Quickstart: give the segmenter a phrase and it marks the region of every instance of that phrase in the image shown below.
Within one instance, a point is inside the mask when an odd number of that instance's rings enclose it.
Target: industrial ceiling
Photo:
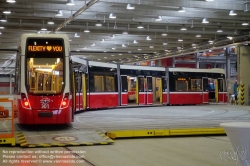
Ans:
[[[1,74],[13,71],[15,55],[18,40],[22,33],[63,33],[69,36],[71,45],[72,55],[91,60],[98,61],[116,63],[126,63],[182,55],[208,49],[212,49],[222,47],[239,42],[243,44],[249,40],[249,29],[250,13],[248,10],[249,0],[92,0],[90,1],[78,0],[0,0],[0,12],[2,12],[2,19],[0,19],[0,65],[2,68]],[[50,20],[54,22],[54,24],[48,24]]]

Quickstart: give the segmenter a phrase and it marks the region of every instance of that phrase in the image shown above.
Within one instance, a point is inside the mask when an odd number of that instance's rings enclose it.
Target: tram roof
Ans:
[[[224,69],[216,68],[207,69],[203,69],[187,68],[169,68],[169,71],[174,72],[199,72],[203,73],[201,72],[206,73],[220,73],[225,74],[225,73]]]
[[[67,35],[65,34],[39,34],[29,33],[25,33],[21,35],[21,39],[26,39],[30,37],[45,38],[63,38],[65,40],[69,41],[69,39]]]

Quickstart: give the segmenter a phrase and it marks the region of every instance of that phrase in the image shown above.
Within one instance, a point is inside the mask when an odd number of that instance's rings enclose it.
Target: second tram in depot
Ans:
[[[155,67],[143,66],[121,65],[83,60],[76,57],[72,57],[72,60],[78,64],[78,69],[74,71],[75,84],[76,90],[74,95],[76,99],[75,107],[76,111],[91,109],[111,108],[123,106],[123,107],[141,105],[179,105],[202,104],[214,102],[226,103],[228,98],[226,88],[225,74],[223,69],[203,69],[181,68],[175,68]]]
[[[90,61],[79,58],[75,56],[70,56],[69,40],[66,35],[58,34],[23,34],[20,39],[20,43],[16,57],[15,81],[14,85],[15,103],[17,111],[18,124],[67,124],[74,121],[74,113],[90,109],[114,108],[118,107],[155,105],[177,105],[200,104],[212,102],[227,102],[227,95],[224,69],[202,69],[180,68],[151,67],[145,66],[122,65]]]
[[[14,103],[15,103],[18,115],[18,124],[66,124],[72,122],[74,114],[72,107],[72,93],[73,85],[70,80],[72,72],[70,72],[69,41],[68,37],[66,35],[56,34],[23,34],[20,39],[20,43],[16,57],[15,81],[14,90],[15,98]]]

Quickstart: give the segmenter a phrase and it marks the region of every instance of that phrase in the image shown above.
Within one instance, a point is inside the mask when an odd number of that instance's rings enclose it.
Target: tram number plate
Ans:
[[[51,112],[39,112],[38,115],[38,117],[52,117],[53,115],[53,113]]]

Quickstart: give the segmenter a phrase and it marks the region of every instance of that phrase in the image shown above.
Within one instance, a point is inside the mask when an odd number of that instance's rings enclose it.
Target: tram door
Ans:
[[[224,102],[226,97],[226,93],[224,91],[225,86],[224,88],[225,82],[223,81],[226,81],[222,78],[218,78],[218,82],[217,80],[218,86],[217,84],[218,90],[218,102]]]
[[[161,104],[162,92],[162,84],[161,77],[152,77],[153,97],[153,104]]]
[[[75,88],[76,90],[75,85],[75,72],[74,72],[72,67],[72,63],[70,63],[70,89],[72,93],[72,113],[71,111],[72,115],[71,120],[73,123],[74,119],[74,114],[76,110],[76,103],[75,96],[76,98],[76,93]]]
[[[74,93],[75,99],[75,111],[81,110],[80,109],[80,89],[81,79],[78,77],[81,77],[81,75],[78,71],[74,71],[74,77],[75,91],[75,95]]]
[[[145,85],[146,89],[145,88],[146,95],[145,93],[146,97],[145,95],[146,100],[146,104],[148,105],[153,104],[153,91],[152,87],[153,89],[152,84],[152,76],[147,76],[146,79],[146,87]]]
[[[88,90],[87,92],[88,87],[87,82],[88,81],[87,78],[87,74],[83,73],[81,79],[82,77],[82,82],[81,80],[82,84],[82,92],[81,99],[82,107],[80,107],[84,110],[86,110],[88,107],[88,103],[87,105],[88,99],[88,94],[87,96]]]
[[[160,103],[163,104],[167,104],[168,102],[168,94],[167,81],[167,77],[163,76],[161,79],[161,85],[162,89],[161,90],[162,94],[160,96]]]
[[[141,105],[145,105],[146,101],[146,96],[145,87],[145,83],[144,76],[138,76],[137,80],[138,79],[139,80],[135,83],[137,83],[136,92],[137,96],[136,98],[137,104]]]
[[[202,80],[202,90],[203,92],[202,93],[203,103],[208,103],[209,97],[209,88],[208,90],[209,86],[208,79],[207,77],[203,77]]]
[[[219,102],[219,97],[218,84],[218,80],[216,79],[214,80],[215,92],[215,98],[216,102]]]
[[[121,75],[121,105],[128,105],[128,96],[129,98],[128,93],[128,79],[127,75]]]

